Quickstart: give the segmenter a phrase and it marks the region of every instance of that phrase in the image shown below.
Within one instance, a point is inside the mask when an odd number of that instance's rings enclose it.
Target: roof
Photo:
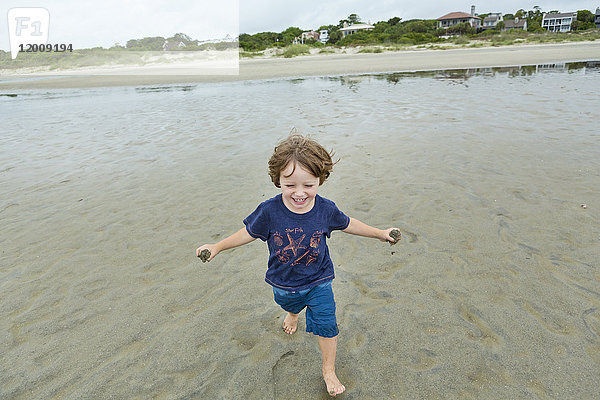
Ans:
[[[519,21],[515,22],[515,20],[506,20],[504,21],[505,25],[505,29],[508,29],[520,27],[524,27],[525,23],[526,23],[526,19],[520,19]]]
[[[469,18],[482,19],[479,17],[477,17],[467,13],[461,12],[453,12],[440,17],[436,19],[439,20],[443,20],[456,19]]]
[[[495,15],[493,16],[489,16],[484,18],[484,21],[496,21],[500,19],[500,16],[499,15]]]
[[[355,24],[339,29],[341,31],[347,31],[365,29],[374,29],[374,26],[367,24]]]
[[[543,18],[544,19],[553,18],[557,18],[570,17],[577,16],[577,12],[571,12],[567,13],[555,13],[545,14]]]

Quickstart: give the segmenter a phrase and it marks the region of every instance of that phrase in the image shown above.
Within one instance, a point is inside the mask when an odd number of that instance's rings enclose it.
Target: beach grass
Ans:
[[[305,45],[297,44],[293,44],[293,45],[286,47],[281,55],[285,58],[290,58],[295,57],[301,55],[306,55],[310,54],[310,50],[309,46]]]
[[[255,51],[246,51],[240,50],[239,54],[240,58],[253,58],[259,56],[263,56],[264,54],[264,52],[259,51],[253,52]]]
[[[382,53],[384,50],[380,47],[367,47],[358,51],[358,53]]]
[[[61,53],[56,52],[40,53],[34,53],[20,52],[17,57],[13,60],[9,52],[0,51],[0,69],[11,70],[26,68],[32,68],[45,67],[51,70],[77,68],[106,65],[143,65],[146,63],[143,52],[123,51],[113,51],[101,49],[85,49]]]
[[[469,48],[496,47],[525,44],[544,44],[593,41],[600,39],[600,29],[592,29],[587,31],[577,32],[526,32],[519,30],[512,30],[505,32],[491,30],[475,35],[467,35],[451,37],[440,42],[411,44],[412,43],[391,43],[379,44],[375,43],[354,47],[349,50],[334,46],[328,46],[319,50],[316,54],[353,53],[376,53],[412,50],[444,50],[460,47]],[[0,50],[0,69],[5,72],[29,69],[54,71],[89,67],[126,65],[135,66],[143,66],[158,59],[162,62],[170,63],[173,56],[170,52],[152,52],[121,50],[112,50],[100,48],[80,49],[71,52],[64,52],[32,53],[20,52],[16,59],[12,61],[10,53]],[[294,44],[286,47],[280,47],[259,51],[246,51],[240,48],[239,58],[271,57],[269,56],[288,58],[311,54],[311,46],[299,44]]]

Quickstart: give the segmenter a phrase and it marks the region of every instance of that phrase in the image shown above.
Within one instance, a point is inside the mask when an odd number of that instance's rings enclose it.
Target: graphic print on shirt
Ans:
[[[286,264],[291,261],[290,266],[294,266],[299,264],[303,264],[307,266],[318,259],[319,253],[318,247],[319,247],[322,235],[322,232],[316,231],[312,234],[308,243],[303,243],[307,237],[302,228],[285,229],[285,236],[275,231],[273,242],[280,249],[276,249],[276,256],[281,263]]]

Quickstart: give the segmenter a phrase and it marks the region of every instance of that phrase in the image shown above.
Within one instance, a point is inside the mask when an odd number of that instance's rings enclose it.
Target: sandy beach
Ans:
[[[578,42],[572,43],[504,46],[505,47],[463,48],[440,50],[429,50],[417,49],[409,51],[388,52],[376,54],[371,53],[353,54],[328,54],[305,56],[288,59],[275,57],[251,59],[241,59],[239,63],[239,74],[233,75],[229,72],[219,75],[193,75],[193,68],[183,65],[175,69],[171,67],[165,67],[163,76],[160,72],[161,67],[117,68],[113,67],[80,69],[71,71],[56,71],[37,74],[11,75],[5,72],[0,81],[0,90],[39,88],[44,89],[139,85],[157,85],[173,83],[216,82],[336,75],[433,70],[502,66],[510,66],[595,60],[600,60],[600,42]],[[11,81],[25,77],[52,78],[39,80],[21,81]]]
[[[594,62],[570,67],[561,62],[600,59],[600,43],[307,57],[292,59],[241,60],[239,78],[214,78],[205,84],[172,84],[171,78],[80,77],[0,84],[0,119],[3,123],[0,160],[0,399],[327,399],[316,337],[305,333],[305,313],[300,316],[299,331],[290,336],[281,329],[284,312],[274,303],[271,288],[264,281],[268,250],[260,240],[221,254],[204,265],[195,255],[195,248],[234,233],[260,202],[279,193],[267,177],[267,161],[276,143],[294,128],[311,135],[342,158],[318,193],[334,201],[344,213],[377,227],[399,226],[404,238],[395,246],[334,231],[328,242],[337,277],[333,283],[340,331],[336,370],[347,391],[340,399],[596,399],[600,366],[600,140],[598,129],[600,70]],[[546,63],[557,64],[546,68],[511,68],[405,74],[373,74],[369,72]]]

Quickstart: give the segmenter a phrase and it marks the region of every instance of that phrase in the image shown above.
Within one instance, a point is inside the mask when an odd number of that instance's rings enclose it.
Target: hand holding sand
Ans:
[[[390,229],[386,230],[386,236],[387,234],[386,240],[391,244],[389,245],[394,245],[400,241],[401,239],[401,235],[400,231],[396,228],[388,228]]]
[[[197,249],[196,252],[196,256],[200,258],[203,263],[209,261],[210,261],[216,256],[218,252],[216,250],[214,245],[210,245],[206,244]]]

